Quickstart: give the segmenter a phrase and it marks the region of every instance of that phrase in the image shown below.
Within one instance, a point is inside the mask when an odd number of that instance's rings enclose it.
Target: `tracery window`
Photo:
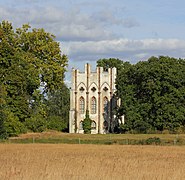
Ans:
[[[79,110],[81,114],[84,114],[85,110],[85,101],[83,97],[80,97],[79,104]]]
[[[92,97],[91,102],[91,112],[92,114],[96,114],[97,105],[96,100],[96,98],[94,97]]]
[[[79,87],[81,88],[79,89],[81,93],[85,90],[83,87]]]
[[[90,89],[94,92],[96,91],[96,88],[94,87]]]

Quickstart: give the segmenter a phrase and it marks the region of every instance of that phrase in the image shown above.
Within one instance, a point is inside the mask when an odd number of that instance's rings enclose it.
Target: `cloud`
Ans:
[[[119,39],[116,39],[112,40],[93,41],[83,42],[76,42],[62,43],[61,47],[64,51],[70,58],[75,59],[80,61],[87,60],[98,60],[96,59],[92,59],[96,57],[102,58],[100,57],[112,57],[124,59],[130,59],[130,61],[135,62],[139,60],[145,60],[151,56],[167,55],[170,56],[176,57],[180,57],[184,58],[185,56],[185,51],[184,53],[185,45],[185,40],[171,39],[147,39],[139,40]]]
[[[64,41],[78,41],[97,40],[110,39],[114,37],[113,33],[104,26],[100,21],[85,13],[81,12],[81,10],[77,8],[73,8],[69,11],[52,6],[48,7],[38,7],[40,6],[25,8],[13,8],[4,6],[0,6],[0,20],[8,20],[12,22],[15,27],[19,27],[23,24],[28,23],[33,27],[39,28],[43,28],[47,31],[53,33],[58,39],[62,39]]]
[[[100,11],[92,15],[92,18],[101,23],[109,26],[109,25],[111,26],[116,25],[120,25],[124,27],[125,28],[130,28],[139,26],[139,22],[137,22],[137,20],[133,18],[127,17],[117,17],[115,12],[104,10],[102,11]]]
[[[28,4],[23,6],[17,5],[19,6],[1,5],[0,8],[0,20],[8,20],[12,22],[14,27],[19,27],[25,23],[30,23],[31,26],[35,28],[43,28],[47,31],[56,35],[58,41],[61,41],[61,50],[73,60],[80,61],[86,61],[84,60],[94,61],[100,58],[105,57],[105,58],[114,57],[122,59],[130,59],[133,63],[141,59],[146,59],[153,55],[167,55],[177,57],[185,57],[184,48],[185,50],[185,41],[176,39],[143,39],[139,40],[123,39],[123,35],[128,36],[132,34],[135,37],[142,37],[150,37],[150,31],[155,32],[155,37],[159,37],[162,27],[166,27],[166,23],[162,26],[158,23],[157,30],[160,28],[160,32],[158,33],[154,27],[152,31],[152,26],[143,24],[141,26],[137,19],[129,16],[132,13],[125,12],[125,8],[121,12],[113,8],[120,5],[114,6],[113,7],[103,1],[99,1],[83,4],[77,3],[76,0],[72,6],[72,1],[64,1],[69,3],[67,5],[58,3],[55,6],[54,3],[50,4],[46,3],[47,5],[41,4],[41,0],[37,2],[36,0],[32,4],[30,0],[26,0]],[[164,32],[172,37],[171,33],[164,28]],[[170,24],[168,29],[175,27]],[[176,33],[173,37],[177,37]],[[19,0],[23,2],[25,0]],[[146,36],[148,32],[149,36]]]
[[[108,40],[113,39],[121,33],[117,31],[117,27],[126,28],[130,28],[137,27],[139,24],[135,18],[128,17],[124,17],[119,15],[118,8],[116,9],[109,7],[107,3],[97,1],[93,3],[88,2],[84,3],[75,3],[66,2],[62,4],[60,2],[58,6],[54,4],[48,4],[47,0],[45,6],[41,0],[32,2],[29,0],[19,0],[18,5],[13,6],[4,4],[0,6],[0,20],[8,20],[12,22],[15,27],[19,27],[23,24],[28,23],[35,28],[43,28],[47,31],[50,32],[56,36],[58,40],[65,41],[87,41]]]

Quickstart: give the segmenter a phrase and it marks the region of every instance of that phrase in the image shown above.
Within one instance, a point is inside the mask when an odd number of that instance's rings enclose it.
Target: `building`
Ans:
[[[70,109],[69,132],[72,133],[83,133],[83,121],[85,117],[86,111],[87,110],[89,111],[89,115],[92,121],[91,128],[91,133],[94,134],[99,133],[103,134],[106,133],[113,132],[116,126],[117,122],[113,113],[114,108],[116,108],[117,104],[114,94],[116,90],[115,82],[116,76],[116,68],[109,68],[108,71],[103,71],[103,67],[97,67],[95,72],[91,72],[91,68],[89,64],[85,64],[85,72],[80,72],[79,70],[75,69],[72,70],[72,86],[70,92]]]

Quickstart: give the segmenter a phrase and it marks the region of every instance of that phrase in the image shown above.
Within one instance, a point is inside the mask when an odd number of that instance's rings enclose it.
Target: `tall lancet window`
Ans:
[[[91,102],[91,112],[92,114],[96,114],[97,105],[96,100],[96,98],[94,97],[92,97]]]
[[[85,110],[85,101],[83,97],[80,97],[79,102],[79,110],[81,114],[84,114]]]
[[[104,97],[103,102],[103,111],[104,113],[108,113],[108,98],[106,97]]]

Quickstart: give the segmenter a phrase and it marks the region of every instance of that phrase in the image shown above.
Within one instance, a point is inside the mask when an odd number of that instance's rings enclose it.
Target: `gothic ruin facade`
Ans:
[[[113,132],[117,122],[116,121],[115,116],[113,112],[117,105],[117,102],[114,94],[116,90],[115,79],[116,81],[116,68],[109,68],[108,71],[103,71],[103,67],[97,67],[95,72],[91,72],[91,68],[89,64],[85,64],[85,72],[81,72],[77,69],[72,69],[72,86],[70,92],[70,109],[69,132],[72,133],[84,133],[83,126],[83,121],[85,117],[86,110],[88,110],[91,121],[92,119],[91,128],[91,134],[95,134],[99,133],[102,134],[106,133]]]

